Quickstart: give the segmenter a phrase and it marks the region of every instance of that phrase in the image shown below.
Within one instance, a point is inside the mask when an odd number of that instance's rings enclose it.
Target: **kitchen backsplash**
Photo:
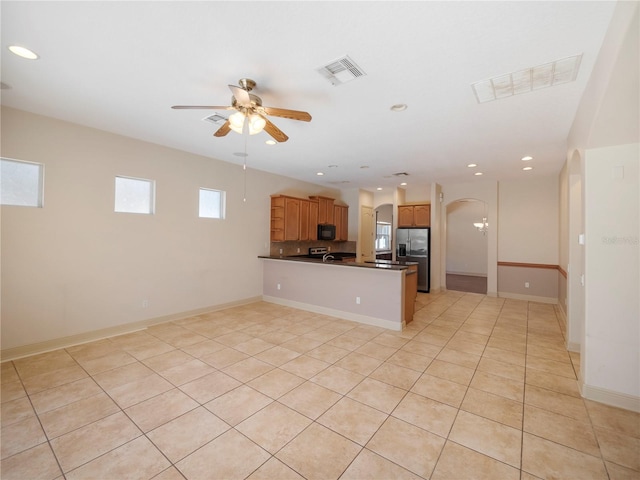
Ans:
[[[326,247],[333,252],[343,252],[356,253],[356,241],[345,241],[341,242],[335,241],[289,241],[285,242],[272,242],[270,245],[270,256],[286,256],[307,254],[310,247]]]

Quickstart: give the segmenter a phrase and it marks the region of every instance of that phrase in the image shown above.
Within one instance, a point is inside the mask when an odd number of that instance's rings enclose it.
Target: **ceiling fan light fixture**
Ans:
[[[257,114],[250,114],[248,117],[249,134],[252,135],[259,133],[263,130],[266,124],[266,120],[261,116]]]
[[[245,119],[245,115],[239,111],[230,116],[228,120],[229,120],[229,125],[232,130],[237,133],[242,134]]]

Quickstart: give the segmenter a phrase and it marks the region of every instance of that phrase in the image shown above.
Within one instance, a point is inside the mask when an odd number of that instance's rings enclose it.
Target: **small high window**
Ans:
[[[204,218],[224,219],[225,213],[225,192],[217,190],[204,188],[200,188],[199,193],[199,217]]]
[[[44,165],[35,163],[5,158],[0,158],[0,204],[5,205],[26,206],[42,208],[43,204],[43,187]]]
[[[153,214],[155,201],[155,182],[151,180],[117,176],[115,179],[115,212],[128,213]]]

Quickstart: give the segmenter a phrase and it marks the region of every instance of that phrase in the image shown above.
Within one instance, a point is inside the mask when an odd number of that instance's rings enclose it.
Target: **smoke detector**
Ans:
[[[329,64],[317,69],[318,72],[335,86],[343,84],[366,75],[366,74],[349,56],[345,56],[334,61]]]

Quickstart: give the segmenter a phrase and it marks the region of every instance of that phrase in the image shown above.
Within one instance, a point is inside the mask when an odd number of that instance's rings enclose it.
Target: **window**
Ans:
[[[129,213],[154,214],[154,204],[155,196],[154,181],[150,180],[116,176],[115,181],[115,212]]]
[[[5,205],[26,206],[42,208],[43,204],[43,185],[44,165],[40,164],[5,158],[0,158],[0,204]]]
[[[199,195],[199,217],[204,218],[208,218],[223,219],[225,212],[225,192],[211,189],[200,188]]]
[[[384,222],[377,222],[377,231],[375,245],[376,250],[391,250],[391,224]]]

